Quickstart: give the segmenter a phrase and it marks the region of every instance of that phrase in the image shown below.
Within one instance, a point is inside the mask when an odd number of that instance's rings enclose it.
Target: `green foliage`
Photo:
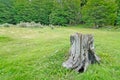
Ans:
[[[15,8],[16,12],[15,10],[16,14],[15,17],[15,21],[18,21],[15,23],[21,22],[19,21],[28,22],[34,21],[37,22],[41,22],[43,24],[49,24],[49,15],[51,11],[52,3],[50,1],[42,0],[44,1],[38,0],[34,0],[30,2],[25,0],[21,1],[20,0],[16,0],[16,2],[14,2]]]
[[[117,16],[116,23],[115,24],[120,26],[120,0],[116,0],[117,6]]]
[[[91,24],[100,25],[98,26],[107,25],[120,24],[120,20],[119,16],[120,12],[120,4],[119,0],[30,0],[32,1],[26,0],[0,0],[0,24],[6,23],[15,24],[22,22],[20,21],[26,22],[30,22],[34,21],[38,23],[39,21],[41,24],[50,25],[48,24],[61,25],[74,25],[78,24],[85,23],[85,22]]]
[[[61,0],[57,2],[56,2],[54,6],[55,6],[54,9],[53,9],[51,14],[50,15],[50,23],[61,25],[65,25],[68,24],[72,25],[79,24],[81,20],[80,7],[80,0]]]
[[[65,0],[64,5],[64,7],[65,11],[69,12],[66,14],[70,15],[68,16],[69,24],[71,25],[80,24],[81,20],[81,6],[80,5],[81,1],[79,0]]]
[[[117,16],[117,21],[116,19],[117,25],[120,25],[120,11],[119,9]]]
[[[12,12],[13,14],[12,10],[13,8],[12,1],[11,0],[7,1],[9,0],[0,0],[0,23],[12,23],[13,19],[13,18]]]
[[[41,22],[43,24],[49,24],[49,15],[51,12],[52,7],[53,9],[53,3],[52,1],[44,0],[32,0],[31,2],[28,0],[12,0],[6,1],[6,0],[4,1],[0,0],[0,8],[1,6],[0,10],[0,14],[1,12],[0,17],[0,23],[10,23],[15,24],[21,22],[19,21],[28,22],[34,21],[37,22]]]
[[[99,27],[103,25],[107,25],[105,24],[109,25],[113,25],[116,18],[116,14],[117,6],[114,0],[108,0],[110,1],[104,0],[88,0],[87,4],[84,6],[82,11],[83,13],[82,12],[83,16],[83,20],[87,22],[87,23],[91,23],[96,25],[94,26],[98,25]]]
[[[49,20],[50,20],[50,24],[57,25],[64,25],[68,24],[68,18],[67,20],[68,15],[67,12],[61,9],[62,10],[58,9],[60,10],[57,9],[55,11],[54,9],[50,15]]]

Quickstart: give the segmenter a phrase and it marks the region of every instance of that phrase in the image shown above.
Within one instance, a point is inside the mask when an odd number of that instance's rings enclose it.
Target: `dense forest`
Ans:
[[[56,25],[69,25],[86,24],[91,24],[95,26],[96,27],[101,27],[105,25],[120,25],[120,0],[0,0],[0,24],[6,23],[15,24],[22,22],[28,22],[35,21],[36,23],[39,22],[42,24],[49,25],[49,24]]]

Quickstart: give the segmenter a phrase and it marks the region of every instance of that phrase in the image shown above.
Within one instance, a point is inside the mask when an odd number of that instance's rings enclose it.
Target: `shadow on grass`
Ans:
[[[12,38],[5,36],[0,36],[0,42],[8,42],[14,40]]]

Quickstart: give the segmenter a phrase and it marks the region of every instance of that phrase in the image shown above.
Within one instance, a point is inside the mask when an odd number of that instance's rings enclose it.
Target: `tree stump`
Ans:
[[[92,64],[96,62],[99,63],[100,59],[95,53],[94,48],[94,40],[93,35],[89,34],[85,34],[77,33],[72,35],[71,34],[70,39],[71,47],[69,51],[69,56],[68,60],[63,63],[63,67],[66,67],[68,69],[73,69],[78,72],[85,72],[89,64]]]

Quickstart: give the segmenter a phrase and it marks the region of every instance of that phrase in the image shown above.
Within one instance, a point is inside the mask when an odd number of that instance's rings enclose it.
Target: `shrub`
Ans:
[[[27,24],[24,22],[20,22],[20,23],[16,25],[19,27],[27,27]]]
[[[69,22],[67,18],[68,17],[67,13],[63,10],[55,10],[50,14],[49,18],[50,22],[50,24],[57,25],[67,25]]]
[[[40,21],[39,23],[35,23],[34,21],[31,22],[21,22],[18,24],[16,25],[19,27],[21,27],[28,28],[26,27],[31,28],[43,28],[45,26],[41,25]]]
[[[116,18],[116,12],[117,6],[114,0],[106,1],[108,0],[88,0],[87,4],[83,7],[82,12],[83,16],[83,20],[87,23],[92,24],[94,24],[96,28],[99,27],[103,26],[104,25],[113,25]]]
[[[10,27],[11,25],[7,23],[3,24],[3,27]]]

